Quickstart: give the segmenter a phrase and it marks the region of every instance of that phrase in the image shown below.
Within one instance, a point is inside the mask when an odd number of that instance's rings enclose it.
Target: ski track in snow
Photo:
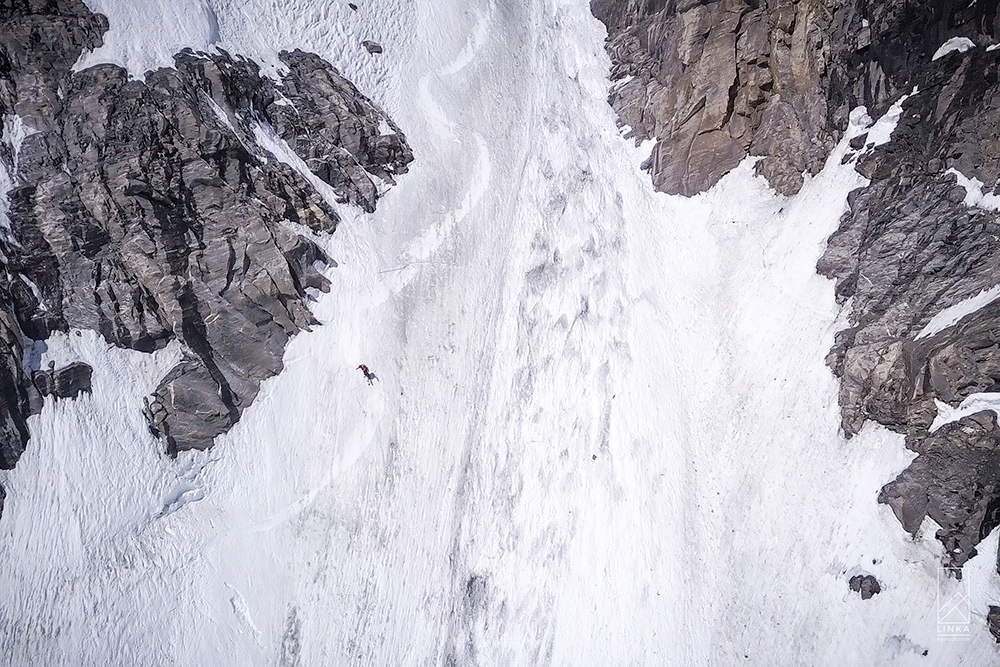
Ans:
[[[31,422],[32,442],[15,471],[0,474],[9,495],[0,526],[0,655],[15,665],[647,665],[983,665],[995,654],[982,614],[997,597],[994,535],[966,567],[975,613],[969,642],[942,642],[935,637],[938,546],[930,520],[913,541],[875,496],[912,458],[899,437],[871,425],[848,444],[838,435],[837,383],[823,361],[841,321],[830,282],[815,274],[815,262],[861,176],[842,163],[847,139],[795,198],[779,198],[754,176],[749,160],[704,195],[688,200],[652,193],[639,150],[620,137],[606,100],[609,84],[602,29],[583,0],[358,2],[360,11],[318,0],[215,0],[184,3],[87,0],[112,18],[107,47],[82,59],[124,62],[137,77],[183,45],[251,54],[278,71],[277,51],[297,47],[321,53],[389,111],[413,144],[417,161],[371,216],[344,208],[337,234],[320,240],[339,265],[328,272],[334,288],[314,305],[322,325],[290,342],[284,373],[266,383],[240,423],[210,451],[164,459],[142,421],[141,400],[177,358],[176,345],[151,356],[110,348],[93,332],[54,337],[33,359],[83,359],[95,366],[94,395],[47,405]],[[867,602],[848,590],[847,578],[858,571],[876,574],[884,592]],[[292,160],[262,127],[256,139],[279,159]],[[370,388],[355,367],[363,361],[382,379]],[[363,52],[363,38],[386,46],[380,58]],[[871,124],[859,109],[848,138]],[[872,130],[888,141],[892,115]]]

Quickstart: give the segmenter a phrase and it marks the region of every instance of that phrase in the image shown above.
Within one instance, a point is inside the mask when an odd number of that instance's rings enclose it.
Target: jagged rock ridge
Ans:
[[[13,184],[8,194],[10,229],[0,236],[5,271],[0,276],[0,467],[13,467],[28,440],[25,418],[38,403],[38,388],[22,363],[25,345],[71,327],[95,329],[114,345],[145,351],[157,350],[176,338],[185,355],[146,403],[150,429],[165,441],[167,451],[205,447],[231,427],[254,399],[263,380],[281,371],[284,347],[291,336],[314,323],[307,305],[310,289],[330,289],[315,265],[330,261],[318,247],[287,223],[296,223],[317,232],[333,232],[339,217],[306,177],[259,146],[258,136],[285,143],[335,193],[338,201],[373,210],[379,195],[378,179],[388,183],[405,171],[413,156],[398,126],[331,66],[316,55],[295,51],[280,54],[288,72],[278,82],[262,76],[254,62],[228,53],[178,53],[175,68],[147,73],[145,81],[130,80],[124,69],[106,64],[75,73],[70,70],[83,51],[97,47],[108,24],[78,0],[0,0],[0,112],[4,137],[17,139],[0,143],[0,169]]]

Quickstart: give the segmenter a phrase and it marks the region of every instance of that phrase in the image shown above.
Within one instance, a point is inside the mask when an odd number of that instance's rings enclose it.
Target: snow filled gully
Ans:
[[[653,193],[638,150],[621,139],[607,100],[609,62],[586,1],[370,0],[351,13],[340,2],[255,0],[199,2],[187,13],[150,1],[151,24],[126,0],[93,0],[110,18],[115,40],[92,58],[150,64],[166,47],[155,39],[189,37],[272,62],[277,49],[303,47],[327,57],[391,112],[412,143],[418,160],[372,216],[343,210],[345,221],[325,245],[339,265],[328,272],[335,286],[314,308],[322,325],[292,341],[283,374],[267,382],[240,424],[210,451],[163,459],[141,420],[141,401],[180,352],[171,347],[153,356],[114,350],[91,332],[54,338],[43,353],[95,365],[93,396],[44,406],[21,464],[2,479],[10,494],[0,525],[0,659],[14,665],[922,665],[984,665],[995,655],[981,618],[972,623],[969,642],[942,642],[936,634],[938,548],[931,528],[912,541],[875,495],[912,458],[897,437],[872,427],[848,443],[839,436],[835,380],[822,362],[840,323],[831,283],[815,274],[815,263],[859,178],[838,147],[825,169],[791,199],[775,196],[746,163],[705,195],[687,200]],[[992,536],[965,569],[977,614],[996,591]],[[878,576],[883,592],[867,602],[848,590],[848,577],[862,571]],[[377,39],[387,50],[379,60],[359,51],[361,39]],[[367,363],[382,380],[370,388],[356,369]]]

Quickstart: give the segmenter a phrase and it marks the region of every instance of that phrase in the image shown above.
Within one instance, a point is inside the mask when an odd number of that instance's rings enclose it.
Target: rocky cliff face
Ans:
[[[878,113],[913,88],[891,142],[873,149],[862,136],[855,143],[857,168],[871,183],[850,195],[850,207],[817,267],[821,273],[836,280],[837,299],[850,305],[850,326],[838,335],[828,362],[841,380],[842,429],[849,438],[871,419],[907,436],[907,445],[919,454],[911,466],[882,490],[879,500],[890,505],[905,529],[915,533],[928,515],[940,525],[946,563],[958,573],[980,542],[1000,521],[1000,433],[992,412],[975,414],[931,432],[937,400],[955,407],[975,392],[1000,392],[1000,300],[974,311],[948,327],[928,326],[938,313],[1000,283],[1000,215],[977,205],[959,179],[979,179],[986,193],[996,192],[1000,176],[1000,50],[986,48],[1000,41],[997,1],[961,2],[915,0],[786,0],[697,2],[689,0],[592,0],[593,13],[607,24],[615,85],[610,101],[636,138],[658,140],[648,166],[657,189],[689,195],[708,189],[747,154],[761,156],[756,168],[780,193],[796,192],[805,173],[816,173],[841,135],[853,106],[864,105]],[[967,48],[934,59],[940,46],[952,38],[967,38]]]
[[[934,315],[1000,283],[1000,216],[994,211],[966,205],[967,190],[958,184],[959,177],[977,178],[993,192],[1000,176],[1000,52],[980,47],[950,54],[916,69],[913,79],[920,93],[907,98],[893,140],[860,160],[858,169],[871,179],[871,185],[853,194],[839,230],[832,236],[818,270],[837,280],[838,300],[851,299],[850,328],[839,333],[829,363],[841,379],[841,401],[844,433],[851,436],[870,418],[906,435],[908,446],[920,454],[908,470],[883,490],[880,500],[889,503],[906,529],[914,533],[927,514],[942,526],[937,536],[945,544],[948,564],[958,568],[975,553],[974,546],[996,526],[1000,495],[1000,454],[996,421],[991,413],[971,417],[931,433],[929,429],[937,413],[936,400],[955,406],[974,393],[1000,391],[1000,307],[994,302],[942,329],[928,326]]]
[[[972,37],[978,44],[995,32],[995,3],[910,1],[872,2],[857,0],[591,0],[592,11],[608,28],[607,48],[613,61],[612,79],[618,81],[609,99],[636,141],[657,140],[648,165],[657,189],[691,196],[710,187],[748,155],[761,156],[756,168],[780,193],[791,194],[801,188],[803,173],[817,173],[847,125],[850,110],[859,104],[882,110],[907,87],[943,41],[957,34]]]
[[[0,274],[0,467],[14,466],[28,439],[25,419],[38,404],[39,392],[60,395],[60,387],[78,384],[85,372],[78,368],[36,372],[24,365],[24,346],[70,328],[95,329],[114,345],[150,352],[178,339],[186,354],[147,401],[148,424],[169,451],[206,447],[233,426],[254,399],[263,380],[281,371],[283,349],[291,336],[314,323],[307,306],[311,290],[329,289],[316,265],[329,262],[317,245],[295,231],[294,222],[317,232],[333,232],[339,219],[316,187],[330,188],[339,202],[373,210],[379,195],[378,181],[392,183],[413,158],[403,135],[385,114],[320,57],[297,51],[280,55],[288,70],[280,82],[261,76],[254,62],[224,53],[178,53],[175,68],[148,73],[145,81],[130,80],[124,69],[106,64],[75,73],[71,69],[83,51],[98,46],[108,23],[78,0],[0,0],[0,111],[4,141],[0,143],[0,217],[0,251],[5,270]],[[260,146],[286,144],[295,169]]]

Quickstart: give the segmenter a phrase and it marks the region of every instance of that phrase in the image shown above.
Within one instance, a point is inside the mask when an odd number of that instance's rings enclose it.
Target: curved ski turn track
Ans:
[[[911,458],[897,437],[873,428],[847,443],[837,433],[836,385],[823,360],[839,325],[832,284],[815,275],[814,264],[860,176],[841,163],[843,145],[795,199],[778,198],[743,165],[710,192],[690,200],[656,195],[639,167],[643,152],[622,139],[606,101],[609,84],[602,29],[583,0],[368,0],[354,13],[338,0],[223,0],[147,3],[92,0],[112,21],[108,46],[82,62],[123,61],[138,75],[180,47],[217,45],[273,63],[277,49],[301,47],[327,57],[392,114],[412,142],[417,160],[372,216],[344,210],[345,222],[325,244],[339,265],[328,272],[335,287],[315,304],[322,325],[292,341],[283,374],[268,382],[242,422],[211,451],[164,460],[141,422],[141,400],[171,363],[174,347],[152,356],[113,350],[91,332],[52,339],[46,355],[85,359],[95,366],[93,397],[45,406],[19,468],[1,479],[10,492],[0,527],[0,659],[14,665],[716,665],[984,665],[994,654],[981,617],[997,576],[982,558],[966,566],[974,587],[971,641],[947,644],[936,637],[938,547],[931,527],[915,542],[904,534],[875,495]],[[847,578],[861,571],[877,575],[884,592],[866,602],[848,590]],[[363,52],[361,39],[375,39],[387,49],[378,59]],[[367,363],[382,380],[370,388],[355,367]]]

